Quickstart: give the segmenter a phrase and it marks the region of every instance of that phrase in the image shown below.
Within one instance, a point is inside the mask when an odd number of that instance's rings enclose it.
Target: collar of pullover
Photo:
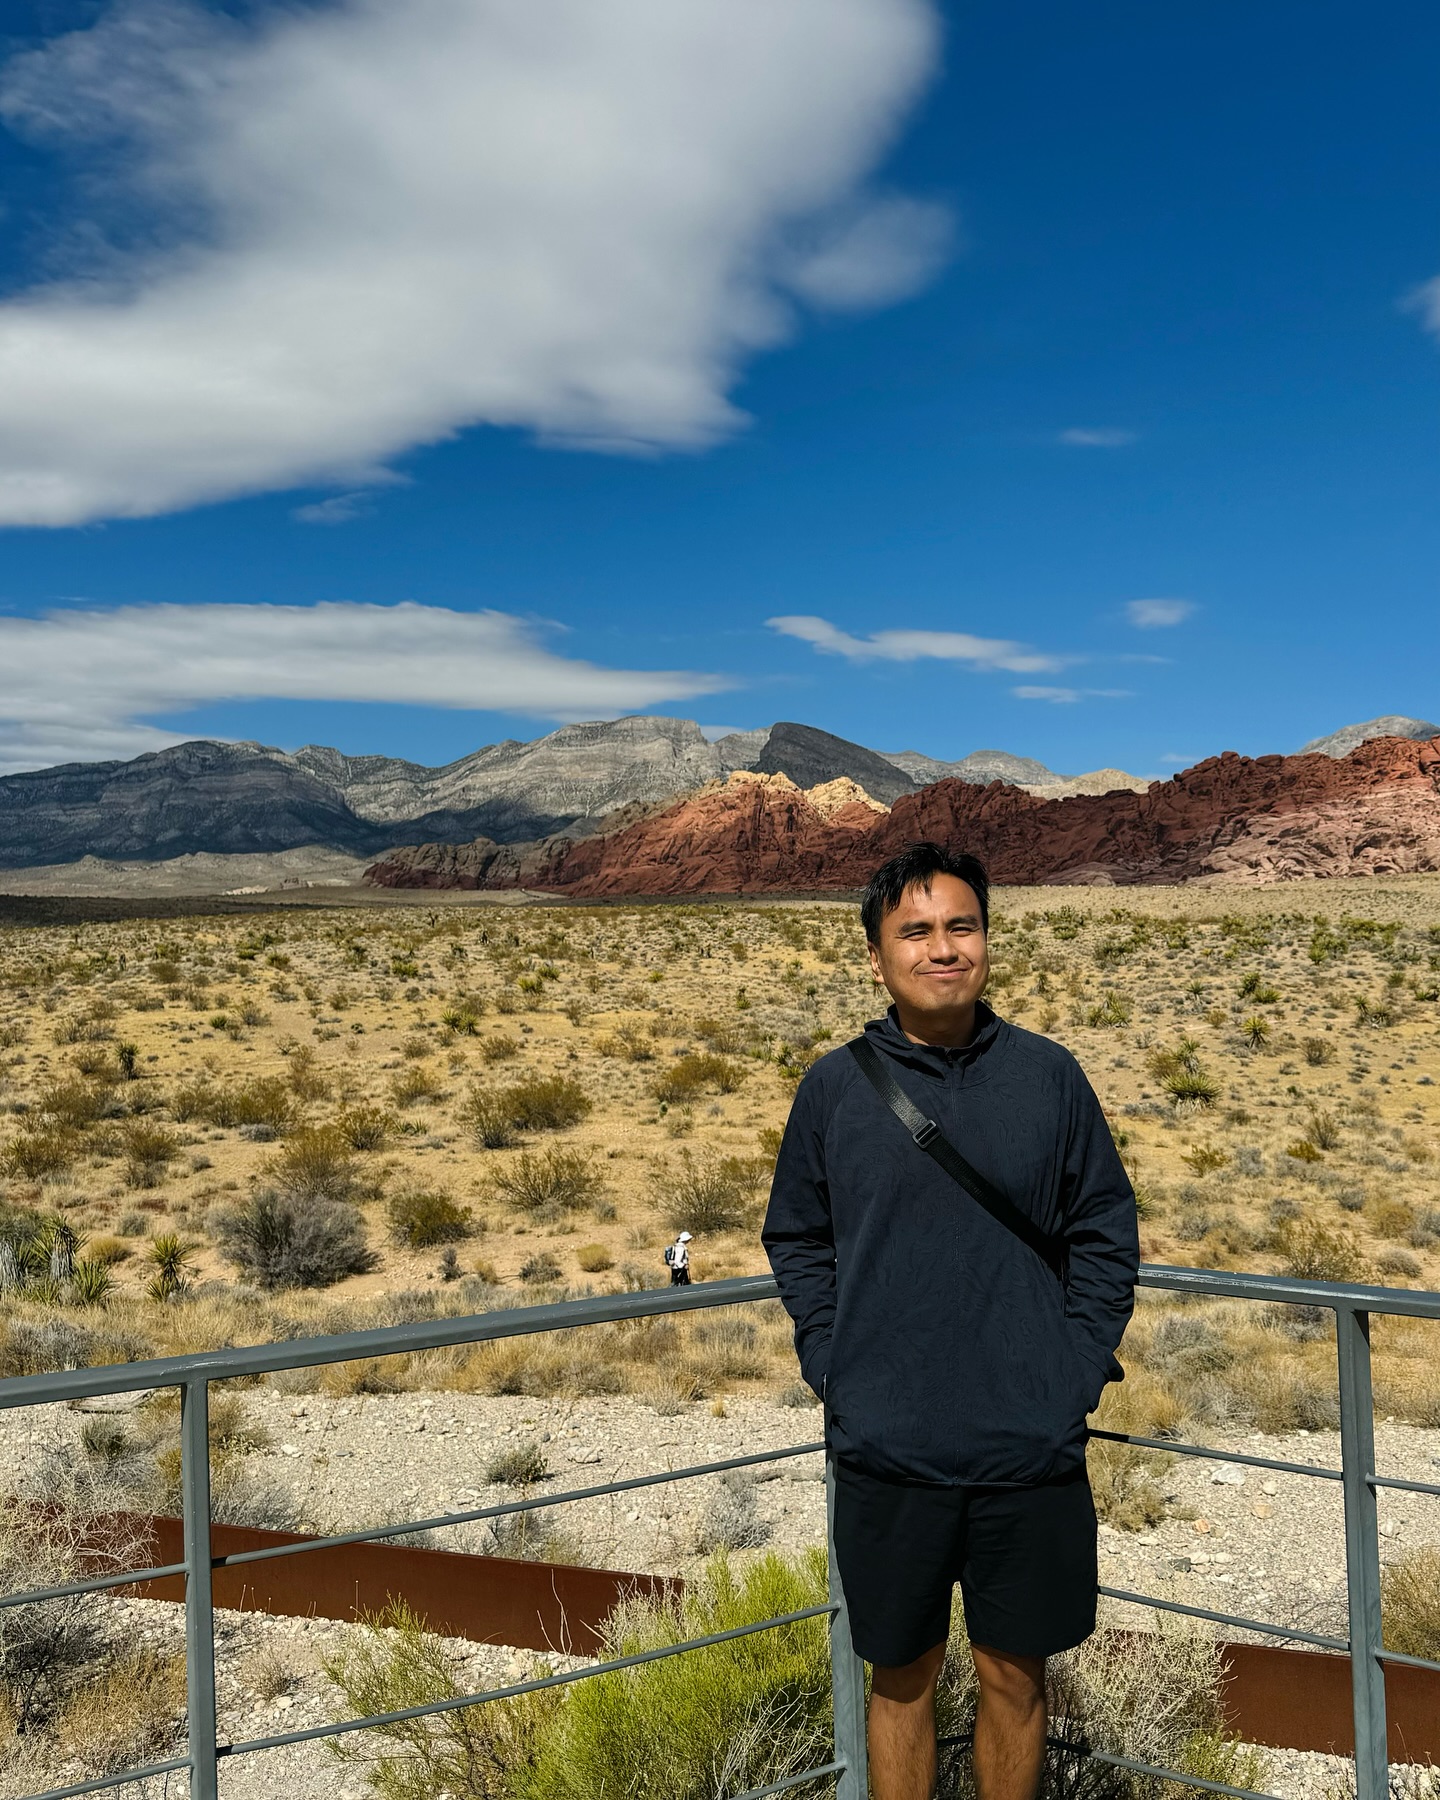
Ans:
[[[983,1000],[977,1003],[975,1032],[969,1044],[959,1049],[917,1044],[906,1035],[899,1023],[896,1008],[892,1004],[883,1019],[869,1021],[864,1028],[867,1037],[893,1058],[933,1078],[943,1079],[953,1071],[967,1069],[979,1062],[994,1045],[1003,1029],[1003,1022]]]

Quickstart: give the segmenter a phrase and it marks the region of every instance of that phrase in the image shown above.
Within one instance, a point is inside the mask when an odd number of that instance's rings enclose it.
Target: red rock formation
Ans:
[[[1319,755],[1246,759],[1227,751],[1139,794],[1125,791],[1048,801],[1000,782],[980,787],[949,779],[898,799],[889,813],[877,813],[865,799],[828,795],[819,807],[784,777],[733,777],[611,832],[526,846],[428,846],[398,852],[368,872],[368,880],[392,886],[521,887],[583,898],[844,891],[861,887],[876,863],[916,839],[931,838],[981,856],[999,883],[1167,883],[1232,879],[1257,881],[1440,870],[1440,740],[1371,739],[1341,760]]]

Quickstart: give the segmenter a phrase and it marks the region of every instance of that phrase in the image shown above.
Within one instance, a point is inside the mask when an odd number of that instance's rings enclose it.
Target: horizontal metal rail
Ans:
[[[452,1316],[366,1330],[6,1379],[0,1382],[0,1410],[203,1382],[210,1384],[226,1380],[494,1341],[586,1326],[632,1322],[651,1317],[779,1298],[773,1277],[738,1277],[665,1290],[644,1290],[472,1315]]]
[[[1266,1622],[1101,1584],[1096,1591],[1103,1596],[1124,1602],[1136,1604],[1263,1634],[1280,1639],[1304,1642],[1330,1651],[1349,1652],[1349,1640],[1311,1633],[1297,1628],[1282,1627]]]
[[[396,1537],[582,1501],[818,1453],[824,1444],[808,1443],[362,1530],[217,1557],[209,1552],[208,1391],[210,1384],[323,1365],[434,1351],[544,1332],[629,1323],[664,1315],[773,1300],[779,1291],[770,1277],[749,1277],[662,1291],[648,1290],[327,1336],[0,1381],[0,1410],[166,1387],[181,1389],[186,1561],[3,1596],[0,1607],[44,1602],[184,1573],[187,1583],[188,1755],[48,1791],[32,1800],[66,1800],[188,1768],[192,1800],[216,1800],[219,1759],[367,1730],[554,1688],[811,1619],[830,1618],[835,1728],[833,1760],[730,1798],[757,1800],[835,1776],[837,1800],[863,1800],[866,1790],[862,1679],[849,1639],[848,1616],[831,1549],[830,1603],[525,1682],[397,1711],[231,1743],[219,1743],[214,1728],[212,1569]],[[1335,1316],[1339,1368],[1342,1456],[1340,1469],[1097,1428],[1092,1437],[1135,1447],[1342,1483],[1345,1505],[1350,1635],[1342,1639],[1103,1585],[1105,1597],[1351,1655],[1357,1750],[1357,1800],[1387,1800],[1383,1667],[1389,1664],[1440,1671],[1440,1663],[1384,1649],[1379,1616],[1379,1546],[1374,1510],[1378,1489],[1440,1495],[1440,1485],[1380,1475],[1375,1471],[1369,1359],[1369,1320],[1372,1313],[1440,1320],[1440,1294],[1147,1264],[1139,1285],[1184,1296],[1327,1309]],[[1088,1752],[1098,1760],[1136,1773],[1244,1800],[1269,1800],[1253,1791],[1099,1750]]]

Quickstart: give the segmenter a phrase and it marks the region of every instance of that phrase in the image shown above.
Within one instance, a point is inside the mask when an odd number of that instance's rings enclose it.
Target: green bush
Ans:
[[[11,1140],[0,1154],[0,1169],[12,1176],[29,1181],[41,1181],[63,1174],[73,1161],[79,1147],[74,1133],[61,1129],[45,1127],[23,1131]]]
[[[578,1082],[570,1078],[555,1077],[532,1077],[513,1084],[504,1090],[505,1103],[515,1124],[521,1129],[540,1130],[559,1130],[577,1123],[589,1114],[594,1105]]]
[[[1197,1043],[1185,1038],[1175,1049],[1155,1051],[1149,1059],[1150,1070],[1177,1109],[1188,1108],[1198,1110],[1212,1105],[1219,1095],[1219,1086],[1203,1068],[1199,1060]]]
[[[415,1248],[457,1241],[469,1235],[473,1228],[470,1209],[460,1205],[444,1190],[404,1189],[392,1194],[386,1206],[391,1237],[397,1242]]]
[[[259,1127],[279,1136],[289,1129],[295,1118],[295,1097],[287,1081],[278,1077],[262,1077],[233,1088],[222,1088],[204,1079],[178,1089],[171,1100],[171,1112],[180,1121],[200,1120],[225,1129]]]
[[[526,1130],[559,1130],[574,1124],[589,1114],[593,1105],[577,1081],[569,1078],[535,1076],[498,1089],[474,1088],[461,1109],[460,1120],[475,1134],[484,1148],[503,1148],[514,1142],[517,1133]]]
[[[179,1141],[174,1132],[146,1120],[133,1120],[126,1126],[122,1139],[128,1185],[137,1188],[155,1187],[163,1177],[168,1166],[179,1153]]]
[[[1426,1546],[1404,1553],[1383,1570],[1381,1578],[1385,1644],[1387,1648],[1408,1655],[1440,1661],[1440,1547]]]
[[[356,1186],[352,1151],[349,1143],[337,1127],[308,1127],[295,1132],[269,1165],[271,1177],[282,1191],[300,1200],[344,1201],[350,1198]]]

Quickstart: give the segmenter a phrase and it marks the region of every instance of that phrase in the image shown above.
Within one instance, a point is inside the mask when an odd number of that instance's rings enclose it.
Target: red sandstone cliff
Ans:
[[[434,845],[399,851],[367,872],[367,879],[386,886],[523,888],[589,898],[838,891],[860,888],[877,862],[915,839],[930,838],[979,854],[999,883],[1164,883],[1234,879],[1261,883],[1303,878],[1440,870],[1440,740],[1372,739],[1341,760],[1319,755],[1246,759],[1227,751],[1139,794],[1125,791],[1048,801],[1000,782],[981,787],[948,779],[898,799],[889,813],[834,784],[806,795],[783,777],[735,777],[617,828],[585,838],[562,837],[527,846]]]

